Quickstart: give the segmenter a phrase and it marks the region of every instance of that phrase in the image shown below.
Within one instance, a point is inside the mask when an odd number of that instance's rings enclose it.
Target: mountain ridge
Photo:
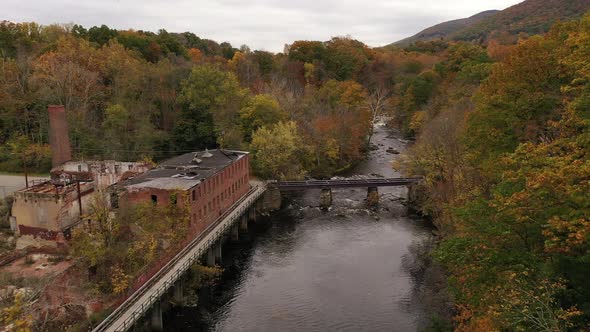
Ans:
[[[474,15],[467,18],[457,19],[440,23],[428,28],[427,28],[412,36],[393,43],[394,45],[401,46],[407,46],[419,40],[422,41],[428,41],[443,38],[471,25],[478,23],[488,17],[500,12],[499,10],[487,10]]]
[[[418,41],[429,41],[439,39],[459,41],[478,41],[482,42],[491,39],[503,38],[505,42],[516,43],[520,34],[524,33],[530,35],[546,33],[552,25],[559,21],[567,21],[579,18],[590,9],[590,0],[527,0],[500,11],[489,10],[464,19],[454,20],[438,24],[426,29],[411,37],[393,43],[386,46],[406,47]]]

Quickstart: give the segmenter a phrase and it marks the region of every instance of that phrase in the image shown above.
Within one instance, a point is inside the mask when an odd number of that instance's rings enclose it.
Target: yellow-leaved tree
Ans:
[[[299,179],[305,177],[305,164],[309,158],[309,149],[305,144],[298,132],[295,122],[280,122],[270,128],[264,127],[260,128],[253,134],[251,147],[254,155],[254,160],[253,164],[256,171],[262,177],[282,180],[291,179]]]

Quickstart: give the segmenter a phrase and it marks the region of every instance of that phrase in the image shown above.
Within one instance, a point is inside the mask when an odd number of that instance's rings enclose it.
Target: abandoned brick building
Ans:
[[[50,143],[52,151],[52,161],[53,167],[50,173],[51,177],[48,181],[41,182],[15,192],[11,216],[11,226],[18,236],[17,245],[20,249],[29,246],[53,246],[62,241],[72,225],[76,224],[80,220],[80,216],[86,214],[95,197],[98,192],[124,179],[146,172],[151,166],[144,163],[109,161],[72,161],[72,157],[64,106],[48,106],[50,125]]]
[[[214,150],[189,153],[175,157],[162,163],[156,169],[145,163],[110,161],[72,161],[72,156],[68,133],[65,110],[63,106],[49,106],[50,132],[50,139],[53,166],[50,180],[33,185],[15,192],[10,224],[18,235],[17,246],[21,248],[32,246],[55,246],[65,241],[72,227],[78,223],[88,213],[97,194],[109,195],[111,208],[145,202],[152,202],[158,205],[165,205],[175,198],[184,195],[190,203],[190,220],[191,232],[195,234],[203,230],[212,223],[235,202],[249,191],[249,157],[248,152],[224,150]],[[184,200],[177,200],[175,204],[184,204]]]
[[[151,202],[159,206],[164,206],[171,203],[180,205],[189,202],[190,220],[191,233],[195,234],[204,230],[240,198],[249,191],[249,156],[247,152],[216,149],[184,154],[163,162],[157,167],[141,175],[121,182],[111,187],[111,207],[122,207],[142,202]],[[177,198],[185,196],[185,200]]]

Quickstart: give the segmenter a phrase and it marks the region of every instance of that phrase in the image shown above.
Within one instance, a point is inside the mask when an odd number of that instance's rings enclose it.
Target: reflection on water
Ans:
[[[380,189],[382,205],[378,212],[364,209],[365,190],[338,190],[334,192],[334,207],[328,212],[322,212],[317,208],[319,192],[311,191],[291,197],[290,206],[273,215],[267,223],[251,233],[246,241],[226,246],[224,260],[227,265],[223,278],[217,286],[201,292],[198,307],[173,312],[166,317],[166,327],[170,330],[253,331],[415,331],[424,327],[435,310],[431,298],[443,304],[444,300],[432,286],[442,287],[445,281],[434,273],[425,273],[430,267],[425,257],[432,242],[431,230],[422,219],[409,217],[399,198],[405,196],[405,188]],[[350,175],[397,176],[391,167],[392,156],[384,152],[389,146],[403,151],[404,144],[387,136],[388,132],[381,127],[376,133],[374,142],[379,143],[379,149],[372,152],[369,158]]]

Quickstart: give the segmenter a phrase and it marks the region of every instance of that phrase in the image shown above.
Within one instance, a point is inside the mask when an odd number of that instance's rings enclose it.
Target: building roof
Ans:
[[[248,154],[247,152],[216,149],[196,152],[187,153],[167,160],[159,164],[159,166],[139,176],[120,182],[116,187],[122,187],[132,191],[147,188],[170,190],[187,190],[197,185],[207,178],[217,173],[237,160]]]

